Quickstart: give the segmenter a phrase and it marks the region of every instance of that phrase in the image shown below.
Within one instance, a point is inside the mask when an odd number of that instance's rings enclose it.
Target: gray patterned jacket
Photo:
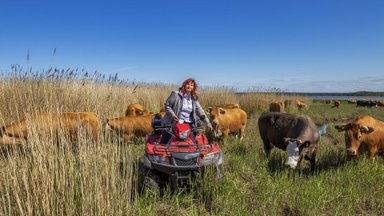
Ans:
[[[162,125],[164,126],[168,125],[172,126],[175,124],[174,119],[175,116],[179,117],[182,109],[183,103],[182,98],[183,100],[183,94],[179,91],[172,91],[165,104],[166,112],[166,113],[162,120]],[[202,107],[198,101],[198,96],[196,99],[192,100],[192,119],[194,120],[194,124],[196,124],[197,117],[199,117],[198,119],[204,122],[204,124],[208,127],[212,127],[212,126]]]

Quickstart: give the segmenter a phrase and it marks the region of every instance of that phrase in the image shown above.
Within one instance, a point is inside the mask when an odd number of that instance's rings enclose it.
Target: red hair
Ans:
[[[196,91],[198,86],[197,85],[196,81],[194,79],[190,78],[188,78],[188,79],[184,81],[180,89],[180,90],[183,95],[186,91],[185,88],[186,90],[186,85],[189,83],[193,83],[194,85],[194,87],[191,93],[191,95],[192,99],[196,99],[197,98],[197,94]]]

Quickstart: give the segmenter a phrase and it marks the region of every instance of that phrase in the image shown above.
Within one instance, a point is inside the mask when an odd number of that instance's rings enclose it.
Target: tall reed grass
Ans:
[[[135,153],[130,146],[122,146],[115,143],[104,143],[101,150],[96,151],[85,137],[79,137],[79,146],[75,150],[72,144],[64,140],[58,147],[53,139],[37,137],[37,132],[30,128],[30,134],[27,146],[18,150],[13,147],[8,148],[2,147],[2,154],[0,158],[0,215],[122,215],[131,213],[135,197],[138,196],[136,188],[137,180],[136,163],[142,153]],[[41,72],[24,71],[20,68],[13,67],[11,73],[2,74],[0,81],[0,121],[3,126],[22,119],[27,115],[49,112],[96,112],[102,121],[111,117],[122,116],[128,104],[138,102],[150,110],[156,112],[162,108],[166,99],[172,90],[176,90],[178,86],[162,84],[135,83],[117,79],[117,77],[106,77],[96,73],[91,75],[86,72],[75,70],[65,70],[51,69]],[[223,89],[218,92],[213,90],[201,90],[201,102],[205,107],[228,103],[259,104],[259,96],[250,98],[242,97],[238,98],[236,94],[230,90]]]

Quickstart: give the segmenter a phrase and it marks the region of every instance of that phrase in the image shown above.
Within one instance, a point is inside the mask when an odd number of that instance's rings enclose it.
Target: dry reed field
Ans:
[[[298,98],[277,93],[257,93],[237,94],[232,89],[220,88],[207,88],[199,90],[200,102],[204,108],[221,104],[238,103],[249,115],[246,137],[241,143],[232,137],[222,145],[225,159],[225,178],[220,182],[216,182],[207,176],[201,184],[193,185],[191,190],[173,192],[169,188],[161,198],[149,192],[139,193],[137,164],[142,156],[144,148],[144,141],[139,139],[130,144],[119,144],[101,131],[101,147],[97,149],[89,137],[80,131],[76,144],[63,137],[53,139],[53,133],[48,136],[38,136],[33,126],[29,128],[28,143],[19,146],[1,146],[0,163],[0,215],[346,215],[375,215],[384,214],[383,164],[377,163],[371,164],[363,159],[355,163],[346,163],[344,154],[343,135],[338,133],[331,127],[340,119],[353,117],[362,113],[368,113],[378,117],[383,117],[380,110],[355,109],[342,103],[340,110],[328,110],[324,104],[314,103],[304,98],[312,108],[301,111],[293,107],[287,107],[292,112],[302,112],[311,116],[316,123],[330,122],[330,134],[320,142],[318,169],[314,176],[301,176],[294,181],[288,180],[283,162],[285,153],[277,150],[272,151],[272,159],[268,160],[264,156],[257,128],[257,117],[263,111],[268,110],[268,104],[273,101]],[[160,110],[171,91],[176,90],[178,86],[159,84],[136,83],[119,80],[115,77],[106,78],[99,74],[91,74],[70,70],[51,70],[34,74],[15,69],[11,75],[2,75],[0,82],[0,121],[2,126],[37,113],[58,112],[95,112],[103,125],[107,118],[122,116],[128,104],[138,102],[151,111],[156,112]]]

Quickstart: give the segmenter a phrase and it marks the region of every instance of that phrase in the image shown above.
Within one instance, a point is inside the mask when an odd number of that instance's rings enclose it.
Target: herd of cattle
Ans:
[[[78,112],[44,113],[27,116],[23,119],[0,128],[0,148],[2,145],[25,144],[32,137],[31,132],[39,137],[54,136],[58,141],[63,136],[76,143],[80,132],[84,132],[93,142],[99,146],[102,129],[107,133],[113,133],[118,135],[121,142],[129,142],[132,137],[143,137],[153,131],[151,121],[155,116],[159,118],[165,116],[165,110],[155,113],[150,112],[138,103],[128,105],[125,116],[107,119],[103,126],[95,112]],[[325,134],[326,126],[320,127],[316,126],[309,116],[296,114],[285,113],[284,108],[295,103],[298,109],[307,108],[306,102],[299,100],[293,102],[288,100],[270,103],[269,112],[262,113],[258,120],[258,125],[265,152],[268,156],[273,146],[288,152],[288,158],[286,164],[295,169],[303,158],[311,162],[311,170],[314,170],[317,145],[321,137]],[[369,116],[362,116],[347,124],[334,126],[339,131],[344,131],[347,157],[355,157],[360,154],[367,154],[373,158],[377,155],[384,153],[384,122]],[[247,113],[236,103],[207,108],[207,112],[212,123],[214,136],[227,139],[230,133],[236,134],[241,140],[244,136],[245,129],[247,124]],[[362,106],[362,102],[356,101],[357,106]],[[336,101],[333,106],[341,106]]]

